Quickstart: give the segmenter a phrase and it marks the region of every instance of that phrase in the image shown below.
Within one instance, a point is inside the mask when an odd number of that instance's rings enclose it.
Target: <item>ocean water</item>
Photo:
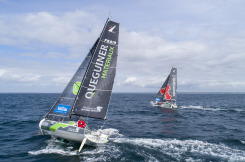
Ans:
[[[188,162],[195,161],[200,162],[205,161],[245,161],[245,94],[236,94],[206,93],[204,94],[178,93],[178,109],[168,109],[152,107],[149,102],[154,98],[155,94],[117,93],[113,93],[108,115],[108,119],[103,128],[103,132],[110,134],[110,141],[104,145],[96,146],[85,145],[81,153],[77,152],[81,143],[76,143],[53,138],[49,136],[40,135],[38,124],[41,119],[48,111],[60,94],[0,94],[0,162],[9,161],[39,161],[43,162],[62,161],[66,162],[87,161],[165,161],[184,161]],[[103,121],[86,118],[86,122],[92,127],[98,128],[105,122]]]

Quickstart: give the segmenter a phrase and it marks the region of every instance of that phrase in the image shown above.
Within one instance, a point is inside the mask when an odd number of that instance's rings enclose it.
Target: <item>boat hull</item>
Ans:
[[[81,142],[84,138],[85,129],[83,128],[77,127],[76,123],[71,121],[72,122],[58,122],[44,119],[40,121],[39,126],[41,133],[45,135],[49,135],[60,138],[72,141]]]
[[[166,102],[160,102],[162,103],[151,101],[151,105],[154,106],[164,108],[177,108],[177,105],[175,104],[170,103]]]
[[[81,142],[85,139],[84,138],[88,139],[86,143],[90,145],[94,145],[103,144],[108,142],[108,135],[102,134],[101,130],[96,131],[92,131],[85,128],[83,128],[77,127],[77,125],[74,121],[66,122],[58,122],[44,119],[40,121],[39,126],[41,133],[45,135],[48,135],[60,138],[65,139],[70,141]]]

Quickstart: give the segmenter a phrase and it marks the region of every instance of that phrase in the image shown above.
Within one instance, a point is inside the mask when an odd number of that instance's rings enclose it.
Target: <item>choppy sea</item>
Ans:
[[[214,161],[245,161],[245,94],[227,93],[178,93],[178,109],[168,109],[152,107],[149,102],[154,99],[155,94],[119,93],[113,93],[107,119],[102,131],[110,135],[110,139],[108,143],[100,146],[93,146],[85,145],[81,153],[78,153],[80,143],[76,143],[53,138],[49,136],[41,135],[37,124],[48,111],[60,94],[0,94],[0,161],[25,161],[58,162],[95,161],[153,161],[184,161],[188,162],[195,161],[199,162]],[[99,127],[103,122],[92,119],[85,119],[91,127]]]

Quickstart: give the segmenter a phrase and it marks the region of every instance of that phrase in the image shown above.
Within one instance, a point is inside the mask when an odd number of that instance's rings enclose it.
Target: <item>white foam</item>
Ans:
[[[180,106],[180,108],[184,108],[195,109],[203,109],[203,107],[201,106],[187,105],[189,106]]]
[[[153,162],[161,161],[161,156],[167,156],[171,157],[177,161],[181,161],[185,158],[185,161],[204,161],[200,159],[206,156],[216,158],[222,161],[245,161],[245,151],[229,147],[223,144],[214,144],[202,141],[196,140],[188,140],[166,139],[160,139],[138,138],[132,138],[119,137],[113,138],[107,144],[97,146],[91,149],[84,148],[81,153],[77,153],[77,148],[73,148],[72,146],[64,146],[64,143],[59,143],[55,140],[48,140],[46,148],[35,151],[29,151],[28,153],[33,155],[48,154],[59,154],[67,156],[82,155],[84,161],[110,161],[113,159],[117,159],[120,157],[121,159],[128,160],[128,159],[124,157],[125,151],[128,152],[135,153],[145,159],[145,161],[155,161]],[[102,130],[105,131],[112,135],[118,135],[119,131],[115,129],[110,128]],[[158,152],[159,156],[155,156],[147,151],[148,149],[154,152]],[[186,154],[188,154],[188,157],[184,157]],[[240,142],[245,143],[245,140]],[[134,151],[137,147],[137,152]]]
[[[48,145],[47,144],[46,148],[40,150],[32,151],[27,152],[32,155],[49,154],[59,154],[69,156],[77,155],[77,150],[73,150],[72,152],[73,147],[69,146],[67,147],[63,147],[57,144],[58,141],[61,145],[62,143],[61,141],[53,140],[49,140],[47,141]]]
[[[103,129],[101,130],[103,134],[105,134],[111,136],[122,137],[123,135],[119,133],[119,130],[112,128],[106,128],[108,129]]]
[[[215,108],[211,108],[200,106],[189,105],[187,106],[180,106],[180,108],[185,109],[195,109],[207,111],[219,111],[226,110],[228,109]]]
[[[245,110],[243,109],[232,109],[235,111],[240,112],[244,112]]]
[[[92,150],[83,150],[82,154],[83,156],[83,160],[86,161],[111,161],[111,159],[116,159],[124,152],[122,151],[121,151],[119,147],[112,143],[108,144],[108,143],[103,145],[97,146],[96,147],[96,148]]]
[[[194,153],[197,154],[210,156],[217,157],[221,158],[221,159],[234,161],[235,160],[241,160],[245,161],[245,151],[240,150],[236,149],[230,148],[222,144],[219,144],[219,145],[201,141],[195,140],[182,140],[184,141],[173,139],[147,139],[139,138],[131,139],[123,138],[119,138],[114,140],[115,143],[127,143],[159,151],[170,156],[179,160],[181,160],[183,153],[188,152]]]

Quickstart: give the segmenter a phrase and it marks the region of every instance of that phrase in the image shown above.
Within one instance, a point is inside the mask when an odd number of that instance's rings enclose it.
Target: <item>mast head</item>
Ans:
[[[107,21],[109,21],[111,17],[110,12],[109,10],[109,13]]]

